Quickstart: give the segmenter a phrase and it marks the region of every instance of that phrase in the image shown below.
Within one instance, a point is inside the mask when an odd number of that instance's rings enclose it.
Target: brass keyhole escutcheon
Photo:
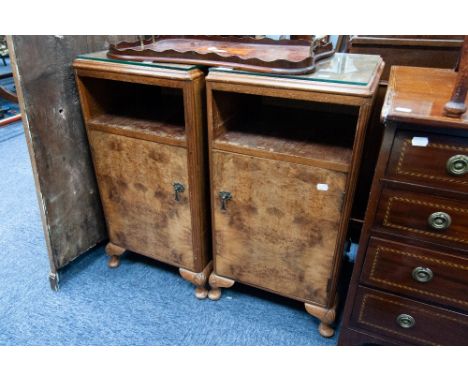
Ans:
[[[450,157],[447,162],[446,167],[449,174],[457,176],[461,176],[467,173],[468,171],[468,156],[464,155],[455,155],[451,157]]]
[[[220,208],[223,212],[224,211],[227,209],[227,201],[231,200],[232,199],[232,195],[231,192],[221,191],[222,192],[219,192],[220,203],[221,203]]]
[[[421,283],[426,283],[432,280],[433,276],[433,271],[429,268],[420,266],[413,269],[412,274],[413,279]]]
[[[183,184],[176,182],[174,182],[173,185],[173,187],[175,195],[175,199],[177,202],[180,201],[180,196],[179,194],[185,191],[185,188]]]
[[[439,230],[444,230],[448,228],[451,224],[451,219],[450,215],[444,212],[434,212],[429,216],[428,221],[429,225],[434,229]]]
[[[397,317],[396,321],[399,326],[405,329],[408,329],[414,326],[416,322],[415,321],[415,320],[411,315],[407,314],[401,314]]]

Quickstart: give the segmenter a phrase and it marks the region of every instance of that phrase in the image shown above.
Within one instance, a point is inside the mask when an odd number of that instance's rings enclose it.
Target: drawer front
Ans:
[[[429,302],[434,302],[468,311],[468,257],[446,254],[427,249],[375,238],[371,238],[369,242],[366,257],[361,275],[361,282],[368,285],[384,289],[411,297],[425,300]]]
[[[401,180],[439,187],[452,189],[462,192],[468,192],[468,138],[438,135],[419,132],[398,131],[395,138],[387,170],[387,176]]]
[[[376,216],[375,225],[390,231],[439,243],[457,246],[463,248],[468,248],[468,201],[442,198],[422,193],[399,190],[391,188],[383,188]]]
[[[342,200],[346,181],[346,174],[303,165],[224,152],[213,151],[212,201],[215,242],[215,271],[220,275],[300,300],[313,302],[322,305],[328,304],[329,297],[327,287],[332,271],[340,221]],[[220,199],[220,192],[230,192],[230,198],[223,203]],[[317,184],[328,184],[328,191],[317,190]]]
[[[408,299],[359,286],[352,314],[352,326],[399,340],[403,340],[409,344],[430,345],[468,345],[468,316],[458,313],[424,304]]]

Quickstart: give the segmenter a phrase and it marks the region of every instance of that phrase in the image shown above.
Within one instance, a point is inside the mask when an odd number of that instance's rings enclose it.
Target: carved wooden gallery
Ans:
[[[64,65],[74,79],[68,93],[77,95],[75,116],[82,147],[71,147],[66,132],[54,136],[38,127],[41,115],[28,107],[29,92],[20,50],[24,38],[12,36],[9,43],[17,53],[18,91],[24,117],[29,117],[29,143],[37,185],[43,198],[42,211],[51,266],[51,286],[58,290],[60,269],[98,243],[103,241],[112,272],[123,272],[132,264],[118,265],[127,251],[176,267],[181,277],[193,285],[195,298],[212,300],[197,304],[220,304],[225,289],[247,285],[246,293],[256,289],[300,302],[312,329],[342,345],[468,345],[468,117],[466,99],[468,84],[468,38],[464,36],[353,36],[289,36],[278,39],[256,36],[115,36],[106,48],[74,47]],[[68,177],[64,161],[48,162],[47,153],[56,146],[72,154],[70,161],[86,156],[81,175],[94,191],[82,190],[53,202],[47,194],[54,179],[44,164],[54,167],[54,174]],[[75,229],[67,233],[53,223],[58,217]],[[66,206],[73,202],[82,212],[77,216],[68,216]]]

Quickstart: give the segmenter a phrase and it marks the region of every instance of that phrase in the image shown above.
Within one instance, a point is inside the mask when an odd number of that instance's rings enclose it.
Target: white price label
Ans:
[[[409,113],[413,111],[412,110],[411,108],[401,107],[396,107],[395,110],[401,112]]]
[[[412,146],[425,147],[429,144],[429,139],[426,137],[413,137],[411,143],[412,141]]]

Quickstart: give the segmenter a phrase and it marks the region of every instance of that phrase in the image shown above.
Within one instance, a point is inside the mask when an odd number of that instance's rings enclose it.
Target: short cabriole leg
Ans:
[[[305,303],[305,308],[308,313],[313,316],[320,320],[319,328],[318,329],[320,334],[324,337],[328,338],[333,336],[335,331],[332,326],[336,318],[336,304],[331,308],[326,308],[307,303]]]
[[[221,296],[221,287],[224,288],[228,288],[233,286],[235,282],[236,281],[223,277],[222,277],[213,272],[210,276],[209,279],[209,284],[211,288],[211,289],[208,294],[208,298],[211,300],[219,300]]]
[[[119,266],[120,262],[120,256],[123,255],[126,250],[126,249],[123,248],[116,245],[112,243],[108,243],[105,248],[105,253],[106,251],[107,256],[109,256],[108,265],[110,268],[116,268]]]
[[[195,292],[195,296],[199,299],[204,299],[207,297],[208,293],[206,286],[209,276],[212,270],[212,262],[210,261],[201,273],[196,273],[188,270],[184,268],[179,268],[179,272],[183,279],[190,282],[196,286]]]

